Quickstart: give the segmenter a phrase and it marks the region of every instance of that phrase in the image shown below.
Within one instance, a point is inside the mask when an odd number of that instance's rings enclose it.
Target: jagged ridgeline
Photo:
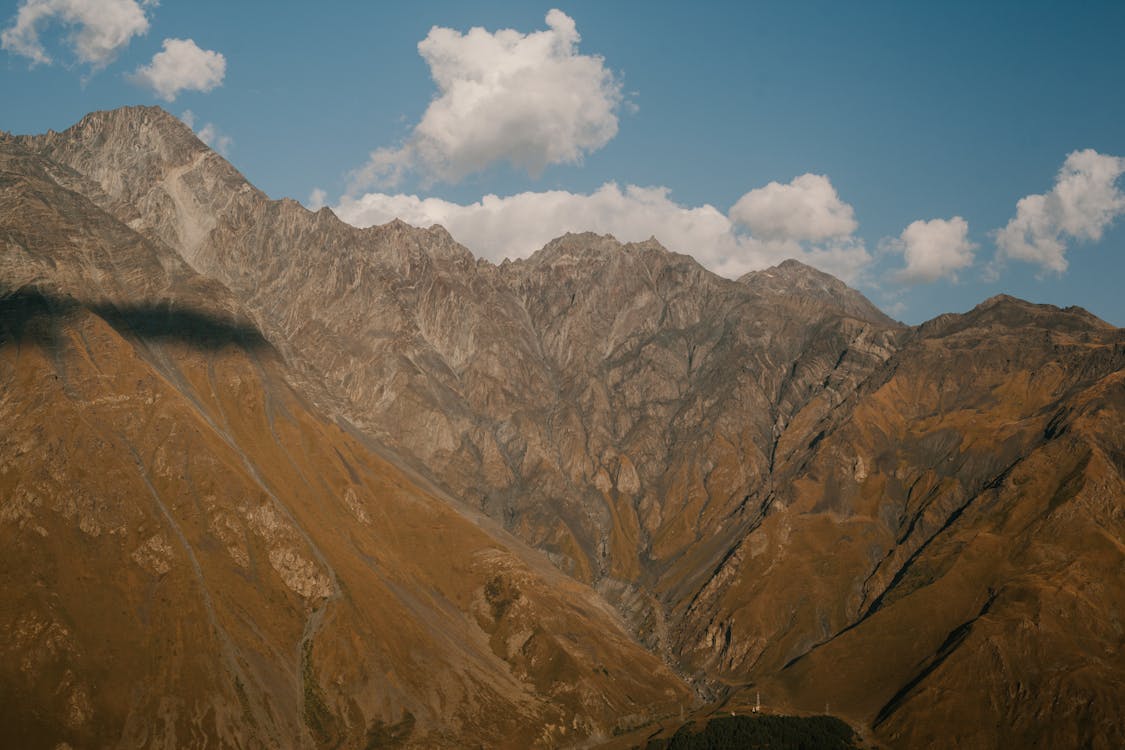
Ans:
[[[595,744],[656,719],[667,723],[709,701],[748,715],[760,695],[770,714],[832,712],[870,739],[894,746],[1117,746],[1125,744],[1125,624],[1125,333],[1076,308],[1061,309],[1000,297],[913,328],[896,323],[840,281],[794,261],[728,281],[652,241],[628,245],[594,234],[565,235],[527,259],[495,265],[476,258],[439,227],[420,229],[398,222],[362,230],[288,200],[272,201],[162,109],[130,108],[91,114],[65,132],[1,138],[0,370],[6,431],[0,438],[0,557],[13,608],[0,613],[12,638],[0,653],[1,729],[30,743],[179,745],[204,737],[244,746],[542,746]]]

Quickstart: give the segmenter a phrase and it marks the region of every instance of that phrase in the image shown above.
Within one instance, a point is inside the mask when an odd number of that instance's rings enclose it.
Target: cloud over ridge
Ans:
[[[343,220],[358,226],[371,226],[397,218],[420,227],[439,223],[479,256],[495,261],[529,256],[552,239],[567,232],[591,231],[611,234],[621,241],[641,241],[653,236],[671,250],[692,255],[706,268],[733,279],[748,271],[764,268],[788,258],[796,258],[848,280],[855,280],[872,260],[862,241],[838,222],[832,235],[817,234],[815,242],[809,238],[809,229],[798,226],[790,235],[777,231],[764,238],[746,232],[738,222],[712,205],[684,206],[671,199],[669,188],[628,185],[623,188],[610,181],[588,195],[561,190],[521,193],[509,196],[488,195],[473,203],[461,204],[437,198],[403,194],[371,193],[355,198],[345,196],[333,209]],[[829,206],[811,206],[822,214],[832,207],[851,217],[851,207],[841,202],[825,176],[804,175],[793,182],[809,183],[806,177],[819,177],[829,188],[816,192]]]
[[[453,182],[496,163],[507,162],[536,176],[551,164],[578,163],[587,154],[606,145],[618,132],[617,111],[622,101],[621,84],[600,56],[578,53],[580,37],[573,19],[555,8],[546,15],[547,30],[525,33],[508,29],[491,32],[476,26],[466,33],[435,26],[417,46],[439,91],[402,147],[374,150],[367,164],[353,174],[352,191],[373,185],[388,187],[398,184],[404,175],[414,171],[426,180]]]

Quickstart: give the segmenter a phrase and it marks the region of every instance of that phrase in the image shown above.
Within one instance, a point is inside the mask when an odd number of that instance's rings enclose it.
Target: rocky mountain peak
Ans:
[[[52,152],[82,150],[88,152],[98,151],[107,168],[115,168],[121,172],[135,172],[139,166],[168,168],[189,163],[200,154],[211,153],[209,149],[184,122],[159,107],[151,106],[131,106],[110,110],[92,112],[71,127],[61,132],[49,131],[45,134],[18,137],[30,150]]]
[[[583,262],[612,260],[615,256],[634,257],[656,254],[671,258],[679,255],[664,247],[655,237],[639,242],[621,242],[611,234],[600,234],[593,232],[569,232],[552,240],[525,260],[528,264],[544,266]]]
[[[199,140],[187,125],[159,107],[126,107],[91,113],[67,130],[35,136],[18,136],[17,144],[55,163],[65,165],[96,185],[97,195],[85,191],[102,208],[132,228],[176,248],[188,263],[198,269],[204,266],[198,250],[216,224],[218,212],[248,196],[265,199],[233,166]]]
[[[880,310],[859,292],[833,276],[794,259],[788,259],[775,266],[743,275],[737,281],[758,293],[775,300],[811,308],[825,305],[848,316],[885,326],[898,326],[896,322]]]
[[[416,227],[396,218],[381,225],[376,225],[360,230],[366,237],[373,238],[383,247],[394,250],[400,254],[405,249],[415,260],[424,258],[457,262],[462,265],[473,264],[476,259],[469,250],[454,239],[450,233],[440,224],[434,224],[427,228]],[[339,228],[349,232],[355,230],[349,225],[339,221]],[[335,214],[330,214],[331,218],[336,219]]]
[[[621,242],[612,235],[583,232],[565,234],[551,241],[529,257],[503,265],[512,279],[556,278],[568,286],[581,282],[582,286],[603,286],[607,283],[616,290],[613,294],[623,300],[631,295],[625,289],[638,290],[642,288],[671,284],[676,287],[709,286],[723,281],[706,270],[693,257],[670,251],[654,237],[640,242]]]
[[[922,335],[948,335],[967,330],[1004,330],[1025,331],[1029,329],[1047,329],[1058,332],[1075,333],[1114,330],[1113,326],[1078,306],[1060,308],[1054,305],[1033,303],[1007,294],[999,294],[985,300],[964,314],[945,314],[924,323],[918,330]]]
[[[608,234],[602,235],[592,232],[573,233],[569,232],[550,241],[541,249],[532,254],[526,261],[531,265],[554,265],[587,261],[607,260],[613,253],[619,252],[624,246],[612,235]]]
[[[1050,304],[1036,303],[1006,294],[998,294],[983,301],[974,308],[971,314],[985,315],[990,314],[1002,315],[1009,314],[1021,314],[1033,316],[1060,317],[1069,317],[1093,327],[1110,329],[1114,327],[1080,306],[1068,306],[1063,308]]]

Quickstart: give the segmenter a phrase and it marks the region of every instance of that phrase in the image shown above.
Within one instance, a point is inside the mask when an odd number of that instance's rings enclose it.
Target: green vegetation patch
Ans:
[[[302,645],[302,671],[304,720],[318,745],[322,747],[331,745],[335,739],[335,718],[328,708],[318,683],[312,663],[312,643],[310,639]]]

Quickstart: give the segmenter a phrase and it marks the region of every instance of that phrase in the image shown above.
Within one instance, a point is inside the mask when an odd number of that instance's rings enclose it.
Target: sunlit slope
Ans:
[[[838,413],[818,418],[811,444],[785,444],[769,513],[728,558],[689,608],[683,650],[704,669],[747,687],[735,702],[750,703],[761,690],[770,702],[795,709],[833,712],[870,725],[895,747],[1118,746],[1124,737],[1119,708],[1125,689],[1125,575],[1125,335],[1087,314],[996,297],[964,316],[946,316],[925,326]]]
[[[3,288],[0,292],[0,569],[5,593],[0,626],[9,636],[0,647],[0,733],[21,746],[128,746],[363,747],[389,743],[417,747],[552,745],[599,736],[690,701],[688,691],[657,659],[633,644],[608,606],[491,523],[440,500],[339,425],[326,420],[288,385],[285,364],[222,286],[198,276],[166,248],[145,240],[60,184],[78,177],[12,146],[3,150],[0,192]]]

